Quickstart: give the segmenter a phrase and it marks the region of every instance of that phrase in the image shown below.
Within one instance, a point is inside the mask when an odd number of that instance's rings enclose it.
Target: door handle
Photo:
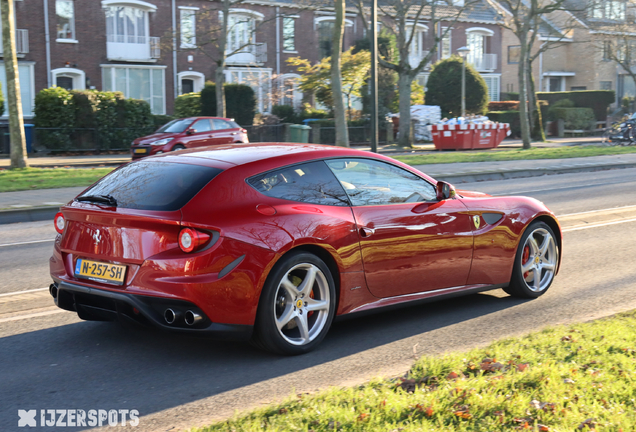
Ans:
[[[360,236],[364,238],[367,238],[374,234],[375,230],[370,228],[365,227],[361,227],[359,230]]]

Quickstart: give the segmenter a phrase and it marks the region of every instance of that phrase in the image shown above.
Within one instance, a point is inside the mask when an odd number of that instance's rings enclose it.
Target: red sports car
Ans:
[[[306,144],[250,144],[218,146],[161,155],[125,164],[93,185],[61,209],[54,222],[58,232],[50,265],[53,282],[49,290],[60,308],[76,312],[84,320],[127,319],[169,330],[252,340],[258,347],[284,354],[300,354],[315,348],[325,336],[335,316],[373,310],[392,305],[502,288],[512,296],[535,298],[547,291],[559,269],[562,238],[557,217],[538,200],[525,197],[493,197],[480,193],[455,190],[450,184],[435,180],[409,166],[382,155],[337,147]]]

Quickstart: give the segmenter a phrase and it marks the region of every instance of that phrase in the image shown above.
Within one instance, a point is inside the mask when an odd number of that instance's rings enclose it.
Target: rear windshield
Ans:
[[[223,170],[211,167],[170,162],[160,162],[140,161],[131,163],[109,174],[84,193],[79,197],[102,196],[111,196],[117,201],[117,207],[133,209],[165,211],[174,211],[181,208],[209,182]]]
[[[155,132],[159,133],[180,133],[185,131],[188,126],[192,123],[192,119],[183,119],[179,120],[174,120],[164,125]]]

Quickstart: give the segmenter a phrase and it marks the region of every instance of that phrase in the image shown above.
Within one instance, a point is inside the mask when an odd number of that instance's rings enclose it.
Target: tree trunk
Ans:
[[[546,140],[543,124],[542,114],[536,92],[534,77],[531,72],[529,73],[528,82],[529,89],[528,93],[530,102],[528,106],[532,107],[532,111],[530,114],[530,126],[533,131],[532,138],[536,140],[536,141],[545,142]],[[534,134],[535,121],[538,125],[538,130]],[[532,69],[532,65],[530,62],[530,72]],[[534,110],[536,110],[536,117],[534,114]]]
[[[345,0],[335,0],[336,19],[335,19],[332,45],[331,62],[331,77],[332,91],[334,103],[335,133],[336,137],[335,144],[344,147],[349,147],[349,142],[344,101],[342,88],[341,65],[341,55],[344,33],[344,24]]]
[[[527,53],[528,49],[525,37],[518,35],[520,46],[520,58],[518,68],[519,90],[519,111],[521,131],[523,146],[524,149],[531,149],[530,128],[528,121],[527,90],[526,80],[527,76],[528,57]]]
[[[402,147],[412,147],[413,140],[411,126],[411,115],[410,111],[411,103],[411,87],[413,78],[410,74],[402,73],[398,75],[399,108],[399,132],[398,145]]]
[[[217,111],[216,115],[219,117],[226,117],[225,101],[224,86],[224,60],[222,64],[220,61],[215,72],[215,79]]]
[[[9,120],[9,125],[11,145],[10,156],[10,168],[24,168],[28,166],[27,160],[26,143],[24,133],[24,124],[22,110],[15,41],[15,33],[14,8],[13,0],[0,0],[0,10],[2,17],[2,33],[4,58],[7,86],[6,90]]]

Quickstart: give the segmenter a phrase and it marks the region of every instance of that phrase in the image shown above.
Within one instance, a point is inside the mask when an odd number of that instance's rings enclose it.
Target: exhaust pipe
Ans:
[[[196,324],[201,321],[203,317],[197,313],[190,310],[187,310],[185,314],[185,321],[187,325],[192,326]]]
[[[164,318],[167,324],[171,325],[172,324],[180,318],[181,314],[179,311],[176,311],[170,308],[169,308],[164,311]]]
[[[51,284],[49,288],[49,291],[51,295],[54,299],[57,299],[58,289],[56,285],[55,284]]]

